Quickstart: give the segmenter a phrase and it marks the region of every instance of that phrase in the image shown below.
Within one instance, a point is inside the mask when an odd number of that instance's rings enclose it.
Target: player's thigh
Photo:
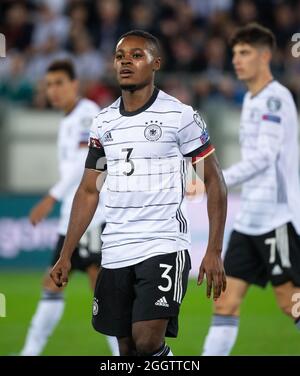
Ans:
[[[231,234],[225,256],[224,261],[224,266],[227,277],[230,277],[241,280],[249,284],[254,284],[264,288],[267,284],[268,280],[268,272],[265,260],[261,253],[259,246],[256,241],[256,237],[247,235],[234,230]]]
[[[92,279],[94,275],[93,271],[94,267],[100,267],[101,263],[101,242],[100,237],[101,231],[100,224],[99,226],[95,226],[85,232],[80,240],[77,248],[74,252],[71,260],[72,266],[72,270],[78,270],[86,273],[90,267]],[[93,286],[95,285],[95,281],[91,281]]]
[[[93,316],[92,323],[95,330],[107,335],[114,336],[119,338],[132,336],[132,308],[135,297],[134,284],[135,286],[135,279],[134,270],[132,266],[115,269],[102,268],[98,276],[94,293],[93,312]]]
[[[299,287],[295,287],[293,283],[291,282],[287,282],[279,286],[273,286],[273,288],[278,306],[283,312],[284,313],[293,318],[296,319],[295,315],[293,311],[293,307],[295,304],[295,294],[299,294],[298,296],[300,296],[300,288]]]
[[[166,332],[166,336],[176,337],[178,329],[178,317],[181,303],[185,295],[187,288],[189,271],[191,266],[190,257],[186,250],[152,257],[135,266],[136,280],[135,290],[136,296],[133,307],[132,322],[134,323],[144,321],[164,319],[168,319],[168,323]]]
[[[289,290],[293,290],[293,286],[300,288],[300,237],[296,232],[292,224],[290,223],[286,223],[272,231],[269,236],[261,235],[261,240],[257,236],[257,241],[261,243],[260,249],[267,265],[268,277],[277,293],[281,303],[285,298],[286,294]]]
[[[246,281],[236,278],[231,277],[227,277],[227,286],[225,292],[221,294],[220,298],[214,302],[214,314],[239,316],[240,310],[240,306],[245,296],[250,285]]]

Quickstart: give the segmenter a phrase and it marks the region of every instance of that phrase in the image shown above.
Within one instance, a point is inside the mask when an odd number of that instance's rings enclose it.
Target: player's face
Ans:
[[[154,72],[160,69],[160,58],[156,57],[149,44],[145,38],[134,36],[129,36],[120,40],[117,45],[114,60],[114,66],[120,86],[123,90],[132,90],[144,87],[150,84],[154,79]]]
[[[260,71],[261,64],[263,64],[262,54],[259,48],[257,48],[245,43],[241,43],[234,46],[233,51],[233,58],[232,62],[237,76],[239,80],[246,81],[250,81],[255,79],[258,75]]]
[[[76,99],[77,95],[77,91],[78,85],[77,81],[70,78],[66,72],[62,71],[55,71],[53,72],[48,72],[46,76],[46,88],[47,96],[52,106],[59,109],[63,110],[71,106]]]

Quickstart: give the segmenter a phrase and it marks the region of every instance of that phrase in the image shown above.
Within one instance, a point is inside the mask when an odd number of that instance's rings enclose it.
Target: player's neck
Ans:
[[[274,79],[270,71],[269,71],[253,80],[249,80],[246,84],[252,96],[254,96],[256,95],[268,85]]]
[[[133,112],[141,108],[148,102],[152,95],[154,90],[154,85],[153,83],[150,85],[148,85],[140,89],[138,89],[134,91],[122,90],[122,98],[125,112]]]
[[[63,109],[63,111],[65,115],[66,116],[71,113],[76,106],[77,106],[79,99],[77,96],[76,98],[71,101],[68,103],[66,105]]]

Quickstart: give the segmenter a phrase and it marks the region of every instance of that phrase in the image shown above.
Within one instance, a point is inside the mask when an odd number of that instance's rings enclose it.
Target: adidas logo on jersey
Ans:
[[[275,265],[272,270],[271,274],[274,275],[279,275],[283,273],[283,272],[280,266],[279,265]]]
[[[156,301],[155,305],[159,306],[168,307],[169,307],[169,305],[164,295],[162,298]]]
[[[109,131],[105,133],[103,137],[105,143],[106,142],[112,142],[113,140],[112,136],[110,131]]]

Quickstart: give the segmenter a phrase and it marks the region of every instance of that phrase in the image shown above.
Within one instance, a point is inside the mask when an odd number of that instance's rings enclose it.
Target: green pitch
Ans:
[[[252,287],[242,307],[242,318],[240,326],[240,334],[233,353],[235,355],[271,355],[275,354],[300,355],[300,333],[296,331],[291,320],[283,315],[277,308],[271,288],[265,291]],[[64,316],[48,343],[43,355],[110,355],[104,336],[94,331],[91,325],[91,306],[92,296],[85,274],[76,274],[72,278],[66,292],[66,308]],[[0,271],[0,292],[6,295],[6,302],[7,318],[0,318],[0,355],[6,355],[19,352],[23,344],[26,332],[40,295],[40,281],[42,277],[42,272]],[[191,280],[188,291],[181,310],[179,338],[167,340],[175,355],[199,355],[210,321],[211,303],[206,299],[203,287],[197,288],[195,280]]]

